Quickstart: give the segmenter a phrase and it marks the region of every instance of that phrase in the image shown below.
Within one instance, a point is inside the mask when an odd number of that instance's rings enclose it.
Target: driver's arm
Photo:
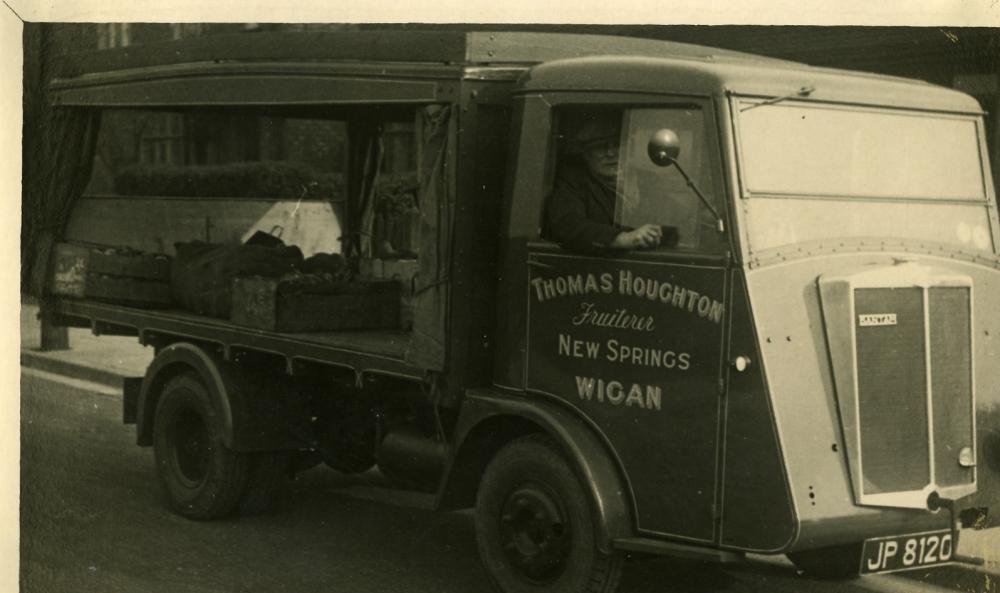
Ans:
[[[564,175],[559,178],[547,204],[545,213],[547,236],[566,248],[576,251],[587,252],[608,248],[623,234],[621,229],[613,224],[592,220],[588,214],[586,202],[586,191],[581,175]]]
[[[588,214],[587,200],[586,173],[580,170],[567,169],[557,178],[555,187],[548,201],[545,214],[547,235],[566,248],[582,252],[592,252],[604,249],[630,249],[655,247],[662,242],[662,230],[658,225],[646,224],[636,229],[623,228],[610,222],[611,212],[607,212],[608,222],[592,220]]]

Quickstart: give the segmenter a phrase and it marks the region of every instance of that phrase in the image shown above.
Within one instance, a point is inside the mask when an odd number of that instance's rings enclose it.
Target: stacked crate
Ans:
[[[419,261],[415,259],[388,259],[374,258],[372,259],[361,260],[359,273],[363,276],[376,279],[393,281],[397,284],[399,291],[399,328],[406,332],[412,330],[414,318],[415,292],[419,275]]]
[[[244,277],[233,279],[232,322],[247,327],[280,332],[314,332],[362,329],[392,329],[399,326],[399,287],[394,281],[334,281],[321,274],[278,278]]]
[[[53,258],[53,274],[50,286],[52,294],[65,297],[84,298],[143,307],[169,307],[171,303],[170,292],[170,258],[162,254],[148,254],[125,248],[61,243],[56,245]]]

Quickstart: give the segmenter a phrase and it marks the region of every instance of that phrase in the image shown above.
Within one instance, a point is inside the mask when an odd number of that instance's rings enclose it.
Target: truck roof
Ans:
[[[808,85],[816,89],[811,98],[885,105],[887,98],[901,106],[952,111],[981,111],[973,99],[956,91],[908,79],[821,68],[744,53],[683,43],[638,38],[583,34],[514,32],[416,31],[348,31],[340,32],[271,32],[208,36],[72,54],[57,62],[52,99],[56,105],[141,106],[304,104],[344,104],[368,102],[428,102],[456,100],[454,85],[438,83],[466,79],[521,80],[520,90],[615,90],[709,96],[732,92],[763,96],[786,95]]]
[[[708,55],[703,57],[681,56],[658,57],[634,56],[598,56],[551,61],[536,66],[520,81],[521,92],[564,91],[625,91],[640,93],[706,96],[734,94],[769,98],[795,96],[803,89],[810,89],[802,94],[812,100],[967,113],[982,113],[982,108],[973,98],[959,91],[918,80],[870,73],[817,67],[793,62]]]
[[[203,36],[110,49],[81,52],[63,56],[56,75],[60,79],[132,69],[198,62],[334,62],[338,61],[478,65],[528,65],[559,59],[598,55],[623,55],[657,57],[699,57],[714,56],[779,63],[783,61],[738,52],[683,43],[606,35],[521,32],[406,31],[345,31],[341,32],[268,32]]]

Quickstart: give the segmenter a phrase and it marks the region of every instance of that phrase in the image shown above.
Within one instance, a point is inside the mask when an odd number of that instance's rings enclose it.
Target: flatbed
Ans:
[[[408,333],[396,330],[357,330],[334,332],[283,333],[245,327],[223,320],[172,309],[142,309],[87,300],[58,299],[45,308],[59,317],[60,323],[80,327],[90,327],[95,334],[135,335],[144,346],[155,343],[158,337],[180,338],[218,346],[227,361],[238,351],[264,352],[284,357],[289,374],[294,374],[297,362],[314,362],[353,370],[359,382],[365,374],[378,374],[418,380],[423,376],[420,370],[406,363],[404,358],[410,340]]]

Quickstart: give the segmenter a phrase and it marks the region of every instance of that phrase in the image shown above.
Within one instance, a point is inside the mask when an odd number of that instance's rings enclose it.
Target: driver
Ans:
[[[545,220],[547,235],[562,246],[577,251],[590,252],[612,249],[650,248],[661,244],[662,232],[660,225],[646,224],[634,229],[615,224],[614,219],[619,156],[620,130],[620,112],[587,113],[570,134],[570,152],[579,157],[563,164],[558,172],[554,188],[547,204]]]

